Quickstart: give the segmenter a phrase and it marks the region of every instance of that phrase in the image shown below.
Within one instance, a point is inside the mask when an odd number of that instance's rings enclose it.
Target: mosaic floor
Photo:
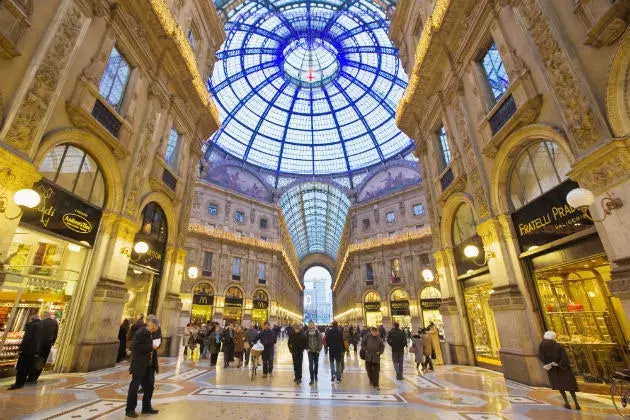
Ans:
[[[304,361],[305,381],[300,385],[294,385],[291,358],[284,341],[278,343],[273,377],[264,378],[260,375],[252,382],[246,369],[210,369],[207,359],[196,363],[178,358],[161,359],[161,373],[157,377],[153,405],[161,412],[153,419],[254,419],[258,420],[307,419],[403,419],[407,418],[491,420],[498,419],[593,419],[616,418],[610,400],[604,396],[579,393],[582,412],[565,410],[560,395],[548,389],[530,387],[504,380],[501,374],[478,368],[461,366],[439,366],[434,373],[418,376],[410,358],[406,360],[404,380],[397,382],[388,353],[382,359],[380,392],[372,390],[360,359],[353,354],[346,358],[346,367],[342,384],[331,384],[328,360],[321,352],[319,382],[311,388],[308,384],[308,361]],[[0,419],[120,419],[124,417],[124,406],[129,379],[128,366],[123,364],[116,367],[86,374],[43,375],[39,385],[10,392],[5,389],[11,382],[5,381],[0,391]]]

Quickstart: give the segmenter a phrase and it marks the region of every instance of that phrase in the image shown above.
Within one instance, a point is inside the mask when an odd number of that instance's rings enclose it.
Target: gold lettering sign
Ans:
[[[68,213],[63,215],[62,220],[65,225],[74,232],[86,234],[92,232],[92,224],[84,217],[78,214]]]
[[[518,227],[521,236],[528,235],[543,229],[546,226],[571,216],[577,212],[577,210],[568,205],[562,206],[555,206],[551,208],[551,212],[536,218],[526,223],[520,223]],[[579,213],[578,215],[568,220],[561,224],[552,226],[553,230],[558,230],[572,224],[578,223],[586,218],[585,214]]]

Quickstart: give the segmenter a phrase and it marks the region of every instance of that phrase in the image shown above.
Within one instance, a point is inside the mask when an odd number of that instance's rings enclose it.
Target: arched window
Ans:
[[[431,287],[425,287],[421,292],[421,297],[420,295],[421,300],[428,299],[440,299],[441,297],[441,293],[439,289],[435,287],[429,286]]]
[[[568,156],[560,146],[550,141],[541,141],[526,148],[517,159],[510,175],[508,187],[508,194],[511,200],[512,209],[517,210],[566,180],[570,167],[570,162]]]
[[[457,246],[466,240],[476,235],[476,223],[472,209],[469,204],[463,203],[457,208],[453,222],[452,235],[453,246]]]
[[[39,171],[44,178],[99,208],[103,207],[105,199],[105,186],[102,173],[97,163],[91,156],[81,149],[72,145],[64,144],[55,147],[51,149],[40,164]]]
[[[210,296],[214,295],[214,291],[212,285],[208,283],[198,283],[193,289],[193,294],[196,295],[206,295]]]
[[[372,291],[368,293],[365,298],[365,302],[380,302],[380,297],[378,293]]]
[[[407,300],[409,299],[409,295],[406,291],[401,289],[396,289],[398,290],[393,291],[391,296],[391,300],[394,301],[402,301]]]
[[[226,292],[226,297],[237,298],[243,298],[243,292],[237,287],[233,286],[229,288],[228,288]]]
[[[258,301],[268,301],[268,296],[266,292],[262,290],[258,290],[254,293],[253,298],[253,300]]]
[[[151,201],[145,208],[143,214],[142,230],[141,231],[143,237],[147,237],[158,241],[165,244],[167,239],[168,231],[166,217],[162,208],[157,204]]]

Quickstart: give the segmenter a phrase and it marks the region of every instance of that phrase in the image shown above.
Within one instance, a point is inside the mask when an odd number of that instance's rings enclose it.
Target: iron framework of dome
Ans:
[[[293,1],[289,0],[249,0],[231,8],[226,26],[226,41],[219,52],[209,88],[218,105],[222,124],[218,132],[211,138],[206,157],[217,147],[235,157],[260,168],[286,174],[313,175],[349,174],[402,156],[412,148],[413,142],[396,127],[394,116],[396,107],[407,85],[407,79],[397,57],[397,52],[387,34],[389,24],[381,8],[368,0]]]

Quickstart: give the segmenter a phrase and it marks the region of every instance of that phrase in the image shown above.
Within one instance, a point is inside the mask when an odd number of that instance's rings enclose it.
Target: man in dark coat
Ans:
[[[55,318],[55,313],[51,311],[47,313],[42,313],[41,330],[42,328],[41,342],[41,346],[38,363],[36,363],[27,380],[28,383],[36,383],[44,368],[48,359],[51,350],[56,341],[58,334],[58,323]]]
[[[291,328],[289,337],[288,338],[288,347],[293,359],[294,375],[295,376],[294,381],[297,385],[301,383],[302,377],[303,353],[306,348],[307,350],[308,344],[306,335],[299,325],[296,325],[295,329]]]
[[[407,338],[405,332],[400,329],[398,323],[394,323],[393,329],[389,331],[387,338],[387,343],[391,346],[392,352],[392,360],[395,368],[396,376],[398,380],[402,380],[403,378],[404,352],[407,345]]]
[[[343,369],[342,364],[344,349],[343,334],[341,330],[339,329],[337,321],[333,321],[332,326],[326,333],[326,342],[329,352],[329,358],[331,373],[331,382],[335,382],[340,383],[342,378]]]
[[[23,388],[29,374],[33,370],[36,360],[39,364],[39,357],[41,350],[42,329],[40,320],[38,315],[34,315],[29,323],[25,325],[25,330],[23,338],[19,348],[19,355],[16,370],[17,370],[15,383],[7,389],[11,390]]]
[[[132,375],[132,379],[128,391],[126,413],[126,417],[138,417],[136,411],[138,390],[141,384],[143,388],[142,411],[143,414],[157,414],[159,411],[152,408],[151,401],[154,388],[155,374],[159,369],[158,365],[157,348],[159,347],[161,339],[161,334],[157,333],[159,328],[159,320],[153,315],[148,315],[146,325],[139,327],[134,335],[131,348],[132,352],[130,371]]]
[[[263,325],[263,331],[261,332],[259,338],[262,345],[263,343],[264,349],[262,354],[263,366],[263,377],[267,377],[267,374],[271,375],[273,370],[273,359],[275,351],[275,345],[277,341],[277,337],[274,331],[270,329],[269,322],[265,322]]]
[[[571,369],[569,359],[566,351],[562,344],[556,342],[556,334],[551,331],[547,331],[544,335],[543,339],[539,347],[539,358],[543,364],[543,368],[547,370],[549,380],[552,390],[559,390],[565,402],[565,409],[571,409],[566,393],[566,391],[569,391],[574,401],[577,410],[581,409],[577,399],[576,393],[578,389],[577,381]]]
[[[369,334],[364,335],[361,344],[362,351],[365,351],[365,366],[371,384],[375,389],[379,389],[380,361],[380,356],[384,351],[385,347],[384,343],[379,334],[377,328],[372,327]]]
[[[144,326],[144,314],[141,313],[137,315],[136,321],[132,324],[130,328],[128,337],[127,342],[130,346],[133,339],[137,330],[141,327]]]
[[[383,325],[380,325],[379,328],[379,334],[382,340],[385,341],[386,335],[386,331]]]

